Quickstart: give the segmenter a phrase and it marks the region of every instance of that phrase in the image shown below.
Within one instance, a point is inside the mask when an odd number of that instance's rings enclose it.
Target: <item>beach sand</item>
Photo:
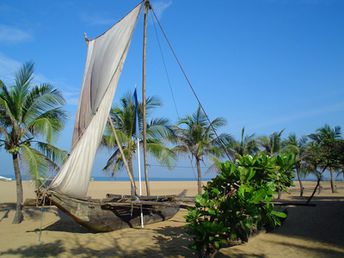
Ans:
[[[148,225],[143,229],[125,229],[108,233],[91,233],[72,221],[62,213],[55,208],[45,208],[43,213],[40,208],[25,208],[25,221],[18,225],[11,224],[14,215],[15,201],[15,182],[0,182],[0,257],[7,257],[194,257],[188,246],[191,242],[183,227],[185,225],[184,218],[186,213],[183,209],[169,221]],[[344,182],[337,183],[339,193],[331,194],[329,187],[329,182],[325,182],[321,195],[315,195],[314,202],[318,205],[314,207],[293,206],[288,208],[288,217],[283,226],[270,233],[261,233],[254,237],[250,238],[248,243],[238,246],[222,249],[217,257],[344,257]],[[188,195],[193,195],[197,192],[196,182],[151,182],[152,194],[177,194],[186,189]],[[129,193],[129,182],[91,182],[89,194],[95,197],[104,197],[106,193],[115,193],[120,194]],[[302,202],[298,197],[298,188],[295,187],[281,197],[286,200]],[[34,198],[33,186],[27,180],[24,184],[25,198]],[[306,195],[310,194],[315,182],[306,182]]]

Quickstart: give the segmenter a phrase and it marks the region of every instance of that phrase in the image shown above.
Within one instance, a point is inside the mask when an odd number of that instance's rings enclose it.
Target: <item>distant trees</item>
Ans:
[[[226,147],[228,151],[233,157],[235,159],[240,157],[244,155],[252,155],[258,152],[259,151],[259,147],[257,139],[255,138],[255,134],[247,135],[245,133],[245,128],[243,128],[242,127],[240,140],[236,140],[236,139],[232,137],[228,137]]]
[[[316,133],[310,134],[309,138],[322,149],[321,153],[323,156],[324,162],[326,162],[327,168],[329,170],[331,186],[332,193],[336,192],[335,180],[333,174],[334,171],[340,169],[340,161],[338,155],[335,150],[336,148],[337,141],[341,139],[341,128],[337,126],[332,128],[328,125],[324,125],[324,126],[316,130]]]
[[[33,85],[33,81],[34,63],[25,63],[15,75],[15,81],[13,86],[6,86],[0,79],[0,143],[12,157],[13,164],[16,182],[17,198],[16,211],[13,223],[17,224],[23,220],[23,200],[22,177],[20,167],[20,160],[24,160],[28,166],[31,176],[38,182],[40,178],[48,169],[57,167],[56,160],[62,160],[66,157],[66,153],[52,145],[53,136],[63,129],[66,113],[61,109],[65,101],[60,92],[49,84]]]
[[[281,152],[293,153],[295,156],[295,170],[297,179],[299,183],[300,191],[300,197],[302,197],[304,192],[304,189],[301,178],[301,175],[304,170],[304,166],[303,164],[305,160],[307,141],[307,137],[303,136],[304,137],[297,138],[296,134],[290,134],[282,143],[283,148]]]
[[[327,170],[329,172],[332,192],[336,192],[335,179],[335,171],[338,174],[343,173],[344,163],[343,153],[344,145],[341,133],[341,128],[337,126],[332,128],[328,125],[324,125],[324,126],[316,130],[316,132],[309,135],[298,138],[295,134],[291,134],[285,139],[282,138],[283,130],[275,132],[268,136],[261,136],[256,139],[260,151],[262,151],[269,155],[277,155],[280,153],[291,153],[295,155],[295,174],[300,186],[300,196],[303,196],[304,190],[301,179],[301,176],[311,173],[315,175],[317,179],[316,185],[309,199],[310,202],[318,188],[320,192],[320,184],[324,174]]]
[[[281,153],[287,154],[292,153],[295,157],[295,167],[294,165],[295,176],[298,181],[300,188],[300,196],[304,196],[304,188],[301,180],[303,176],[311,173],[315,175],[318,180],[311,198],[319,187],[324,174],[327,170],[330,174],[332,192],[335,192],[335,179],[334,172],[343,173],[344,167],[344,154],[343,150],[344,141],[341,137],[341,132],[339,127],[331,128],[328,124],[316,130],[316,132],[307,136],[302,136],[298,138],[294,133],[285,138],[282,137],[284,130],[274,132],[270,135],[266,136],[255,137],[255,134],[245,135],[245,127],[241,131],[240,139],[237,140],[229,135],[224,135],[223,141],[225,145],[227,152],[231,154],[233,160],[237,159],[245,155],[254,155],[261,152],[271,156],[276,156]],[[222,146],[218,143],[217,150],[223,153]],[[190,128],[196,128],[189,121]],[[278,199],[282,192],[279,191]],[[186,139],[192,139],[189,137],[183,137]]]
[[[269,155],[275,155],[279,153],[282,148],[282,138],[281,136],[284,130],[282,130],[278,132],[273,132],[271,135],[267,136],[262,136],[257,139],[262,150],[262,151]]]

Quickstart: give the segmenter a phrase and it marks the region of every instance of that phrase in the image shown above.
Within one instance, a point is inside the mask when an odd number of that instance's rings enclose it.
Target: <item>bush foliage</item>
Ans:
[[[277,226],[281,225],[281,220],[286,218],[287,215],[283,212],[275,210],[272,202],[273,198],[277,191],[285,191],[292,183],[292,170],[295,164],[295,159],[293,155],[286,155],[269,156],[265,154],[258,154],[253,157],[249,155],[242,156],[234,162],[228,161],[220,165],[220,173],[205,186],[203,194],[196,196],[194,208],[190,209],[186,217],[188,231],[194,240],[192,247],[198,253],[199,257],[209,257],[216,253],[221,247],[226,246],[236,241],[241,241],[246,242],[251,234],[263,228],[271,229]]]

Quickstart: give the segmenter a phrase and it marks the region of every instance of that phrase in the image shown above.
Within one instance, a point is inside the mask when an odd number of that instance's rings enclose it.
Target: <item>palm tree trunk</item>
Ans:
[[[317,178],[317,182],[316,186],[313,191],[311,195],[308,199],[306,203],[308,204],[312,199],[318,187],[319,187],[319,192],[320,194],[320,189],[319,185],[320,186],[321,177],[323,173],[326,169],[326,167],[325,167],[320,174],[320,176],[319,174]]]
[[[147,169],[143,170],[145,171],[145,183],[147,196],[150,196],[150,189],[148,177]]]
[[[321,182],[319,182],[318,193],[318,195],[320,195],[322,188]]]
[[[202,177],[200,165],[200,160],[196,158],[196,164],[198,179],[197,177],[198,182],[197,180],[198,186],[198,194],[201,194],[202,192]]]
[[[308,199],[306,203],[308,204],[312,199],[316,191],[320,184],[321,177],[318,177],[317,183],[316,186],[313,191],[311,195]]]
[[[278,193],[277,200],[280,200],[282,195],[282,191],[280,190],[278,190]]]
[[[332,193],[335,193],[336,192],[336,188],[334,180],[333,173],[332,169],[329,170],[330,174],[330,178],[331,186]]]
[[[12,223],[14,224],[18,224],[22,222],[23,220],[23,211],[22,213],[23,205],[23,193],[22,180],[20,172],[19,163],[19,158],[17,153],[13,154],[12,153],[12,157],[15,175],[16,183],[17,200],[16,207],[16,212]]]
[[[296,168],[296,172],[298,181],[299,182],[300,190],[300,197],[303,197],[304,188],[300,177],[300,173],[299,168]]]

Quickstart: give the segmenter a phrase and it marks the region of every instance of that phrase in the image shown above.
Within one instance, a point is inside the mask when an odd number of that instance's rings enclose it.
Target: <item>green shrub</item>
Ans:
[[[228,161],[220,165],[220,174],[206,184],[203,194],[196,196],[194,208],[190,209],[186,217],[188,232],[192,236],[194,241],[192,247],[198,253],[199,257],[208,257],[214,255],[221,247],[226,246],[236,241],[241,241],[246,242],[251,234],[265,227],[271,229],[277,226],[281,225],[281,220],[286,218],[286,214],[275,210],[271,201],[278,190],[286,190],[292,183],[292,171],[295,161],[294,155],[279,155],[275,157],[271,157],[264,154],[259,154],[255,156],[246,155],[240,158],[233,163]]]

